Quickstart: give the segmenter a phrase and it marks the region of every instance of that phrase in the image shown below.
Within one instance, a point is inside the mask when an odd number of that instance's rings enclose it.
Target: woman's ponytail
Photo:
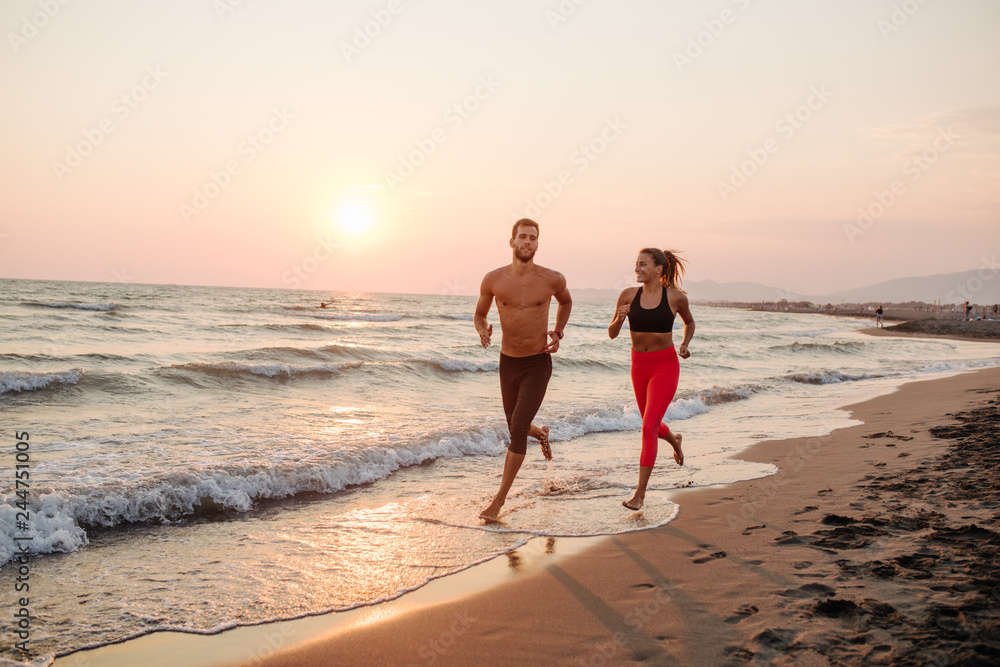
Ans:
[[[686,264],[683,259],[678,256],[679,251],[669,250],[664,250],[663,253],[666,261],[664,267],[664,271],[661,277],[661,284],[668,288],[676,289],[683,292],[682,286],[682,279],[685,274],[686,268]]]

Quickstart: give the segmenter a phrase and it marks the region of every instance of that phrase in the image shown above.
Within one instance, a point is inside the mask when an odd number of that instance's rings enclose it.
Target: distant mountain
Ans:
[[[686,281],[684,286],[691,300],[697,302],[775,302],[785,299],[789,301],[809,301],[819,305],[847,303],[904,303],[914,301],[927,303],[960,304],[967,299],[974,304],[986,305],[1000,303],[1000,264],[994,269],[986,267],[969,271],[929,276],[897,279],[881,282],[874,285],[817,296],[797,294],[763,284],[746,282],[720,283],[712,280]],[[572,289],[573,297],[583,300],[614,300],[620,291],[603,289]]]
[[[962,272],[889,280],[871,286],[838,292],[808,299],[817,303],[861,303],[881,301],[896,303],[919,301],[927,303],[960,304],[966,300],[974,304],[986,305],[1000,303],[1000,265],[995,269],[986,268]]]
[[[709,279],[700,281],[685,281],[684,287],[692,301],[715,302],[775,302],[785,299],[789,301],[812,300],[801,295],[787,292],[783,290],[757,283],[744,282],[728,283],[719,283]]]

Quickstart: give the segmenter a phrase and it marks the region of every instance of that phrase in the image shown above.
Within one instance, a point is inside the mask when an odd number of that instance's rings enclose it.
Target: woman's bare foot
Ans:
[[[682,435],[678,433],[671,433],[672,438],[670,437],[666,438],[673,448],[673,458],[678,465],[683,465],[684,457],[681,445],[682,439]]]
[[[637,511],[641,509],[644,503],[644,498],[640,498],[634,495],[630,500],[621,502],[623,506],[633,511]]]
[[[489,506],[480,513],[479,518],[480,518],[488,522],[497,522],[499,513],[503,505],[502,501],[499,505],[495,499]]]
[[[541,447],[543,455],[546,460],[552,460],[552,456],[550,444],[548,437],[551,428],[547,426],[537,427],[532,425],[528,434],[537,439]]]

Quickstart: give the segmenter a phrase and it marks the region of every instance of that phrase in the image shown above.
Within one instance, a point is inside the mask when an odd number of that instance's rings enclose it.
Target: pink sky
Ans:
[[[180,0],[166,5],[12,0],[0,6],[0,23],[6,36],[0,67],[4,90],[0,217],[0,277],[473,294],[486,270],[510,261],[509,224],[526,213],[542,224],[537,262],[564,272],[571,287],[614,288],[629,278],[637,249],[649,245],[685,250],[693,279],[760,282],[798,293],[822,294],[899,277],[975,269],[1000,248],[1000,41],[1000,4],[988,1],[872,1],[556,2],[287,2]]]

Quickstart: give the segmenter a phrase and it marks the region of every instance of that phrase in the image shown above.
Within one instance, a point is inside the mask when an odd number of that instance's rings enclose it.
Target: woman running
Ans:
[[[622,503],[628,509],[639,510],[643,505],[646,488],[656,458],[658,438],[666,439],[672,446],[674,458],[678,465],[684,465],[680,434],[672,433],[662,419],[676,392],[680,370],[678,357],[685,359],[691,355],[687,347],[693,337],[695,325],[686,294],[679,288],[686,265],[674,252],[645,247],[638,255],[635,266],[636,280],[642,284],[637,288],[625,288],[618,299],[614,318],[607,330],[611,339],[617,338],[626,317],[629,321],[632,345],[631,360],[631,377],[642,421],[642,440],[638,485],[632,498]],[[679,315],[684,323],[684,338],[675,352],[672,331],[675,315]]]

